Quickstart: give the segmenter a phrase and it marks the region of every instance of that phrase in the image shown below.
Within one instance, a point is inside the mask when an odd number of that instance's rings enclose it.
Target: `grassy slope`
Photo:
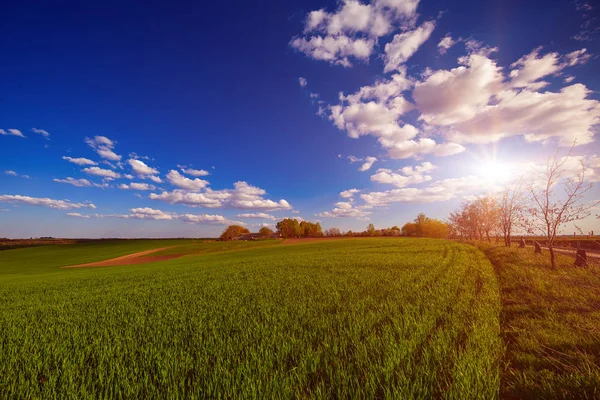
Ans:
[[[499,359],[501,351],[498,286],[492,268],[481,252],[470,246],[435,240],[354,239],[270,247],[186,257],[153,264],[124,267],[61,270],[39,267],[39,260],[29,264],[34,275],[0,275],[0,397],[89,398],[107,397],[162,398],[178,396],[191,398],[224,397],[287,398],[294,397],[495,398],[499,390]],[[31,248],[12,260],[23,273],[38,248]],[[17,269],[0,254],[0,271]],[[69,261],[50,258],[55,265],[74,262],[73,256],[62,254]]]
[[[6,250],[0,253],[0,275],[19,274],[44,274],[50,272],[63,272],[57,268],[65,266],[105,260],[141,251],[164,247],[183,245],[194,242],[190,240],[183,240],[175,239],[173,240],[106,240],[93,242],[29,247],[20,249]]]
[[[501,286],[502,312],[502,333],[507,345],[506,368],[503,374],[502,397],[511,398],[582,398],[595,399],[600,398],[600,269],[573,268],[573,258],[560,256],[558,269],[550,269],[548,255],[536,256],[531,249],[508,248],[478,244],[494,265]]]

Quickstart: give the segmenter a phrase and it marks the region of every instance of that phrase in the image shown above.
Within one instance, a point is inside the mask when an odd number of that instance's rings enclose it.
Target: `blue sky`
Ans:
[[[363,230],[370,221],[379,227],[405,224],[420,212],[443,219],[466,198],[495,189],[511,176],[533,164],[541,164],[558,146],[578,142],[572,154],[587,162],[591,182],[599,179],[600,64],[600,7],[581,1],[508,1],[348,0],[344,2],[329,1],[195,4],[173,2],[119,3],[13,2],[0,6],[3,22],[0,74],[0,236],[126,237],[215,236],[232,220],[245,223],[253,230],[287,216],[321,221],[324,227]],[[598,185],[586,196],[586,202],[600,198]],[[584,230],[594,229],[598,220],[591,218],[582,223]]]

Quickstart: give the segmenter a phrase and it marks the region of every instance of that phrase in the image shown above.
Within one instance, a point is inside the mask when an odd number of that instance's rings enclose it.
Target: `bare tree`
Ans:
[[[514,228],[519,226],[523,218],[523,213],[525,206],[525,193],[523,189],[523,184],[521,179],[515,183],[506,186],[499,196],[498,202],[500,210],[499,221],[500,228],[502,232],[505,246],[510,248],[511,244],[511,235]]]
[[[565,177],[565,164],[570,158],[575,142],[567,155],[561,158],[559,156],[560,147],[554,155],[547,160],[545,171],[536,171],[542,174],[541,182],[535,179],[525,184],[531,196],[532,204],[528,210],[530,218],[528,222],[530,232],[539,232],[545,236],[550,253],[552,268],[556,267],[554,248],[554,242],[562,226],[568,223],[574,223],[589,216],[593,208],[600,203],[600,201],[585,204],[583,200],[584,196],[594,185],[585,181],[586,166],[582,158],[578,170],[573,176]],[[557,196],[555,190],[558,186],[563,188],[564,192],[563,196]]]

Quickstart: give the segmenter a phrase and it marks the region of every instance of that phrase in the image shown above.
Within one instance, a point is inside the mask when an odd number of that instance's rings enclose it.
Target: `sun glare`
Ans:
[[[508,180],[510,176],[510,168],[506,165],[495,162],[489,162],[483,165],[480,170],[480,175],[484,178],[492,182],[500,182]]]

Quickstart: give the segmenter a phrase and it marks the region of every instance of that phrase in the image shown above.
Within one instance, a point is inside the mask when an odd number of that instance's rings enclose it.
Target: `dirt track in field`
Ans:
[[[99,267],[114,266],[140,264],[161,261],[177,258],[182,255],[149,256],[150,254],[174,247],[170,246],[171,247],[166,247],[153,249],[139,252],[107,260],[83,264],[60,267],[64,268]]]

